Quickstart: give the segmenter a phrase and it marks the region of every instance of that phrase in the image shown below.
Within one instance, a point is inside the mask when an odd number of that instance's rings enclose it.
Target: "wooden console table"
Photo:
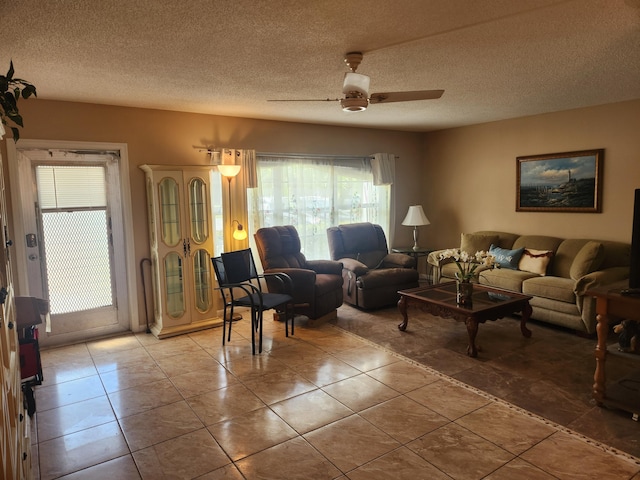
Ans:
[[[617,351],[617,345],[612,345],[608,350],[607,343],[610,326],[618,323],[623,319],[628,319],[640,321],[640,296],[625,296],[620,294],[621,288],[600,288],[587,291],[586,294],[596,298],[596,320],[597,344],[595,349],[596,367],[594,377],[593,396],[599,406],[607,405],[632,413],[635,421],[640,413],[640,375],[635,375],[631,378],[626,378],[607,389],[606,382],[606,361],[609,353],[632,357],[636,357],[640,361],[640,355],[627,354]],[[624,381],[635,388],[627,388],[623,386]]]

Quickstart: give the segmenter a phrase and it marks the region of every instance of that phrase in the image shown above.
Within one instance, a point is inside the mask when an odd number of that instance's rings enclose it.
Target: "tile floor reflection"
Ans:
[[[640,479],[640,459],[588,440],[561,425],[562,411],[549,421],[513,406],[528,396],[545,377],[530,357],[517,355],[523,339],[517,337],[517,322],[493,332],[488,324],[480,327],[479,339],[494,338],[484,344],[479,359],[466,359],[461,325],[414,321],[406,333],[396,331],[397,313],[392,308],[371,314],[342,306],[336,324],[313,326],[298,321],[294,335],[286,339],[282,323],[265,320],[264,354],[251,356],[250,330],[245,319],[234,325],[232,341],[222,348],[221,329],[213,329],[160,341],[143,333],[42,351],[45,383],[36,388],[37,411],[32,423],[34,471],[40,479],[149,479],[172,478],[227,479],[531,479]],[[498,346],[530,371],[531,377],[522,379],[522,370],[494,366]],[[461,383],[491,382],[491,396]],[[547,363],[554,355],[545,342],[537,340]],[[355,331],[387,347],[382,348],[344,330]],[[391,352],[403,347],[416,361]],[[576,348],[561,334],[566,349]],[[546,335],[534,327],[534,339]],[[566,396],[569,407],[581,403]],[[458,377],[453,381],[436,370]],[[575,374],[590,374],[586,367]]]

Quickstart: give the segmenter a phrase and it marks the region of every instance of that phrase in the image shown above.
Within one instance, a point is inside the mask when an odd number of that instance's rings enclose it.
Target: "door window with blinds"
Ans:
[[[80,311],[113,305],[112,276],[112,249],[110,243],[110,227],[104,166],[62,166],[40,165],[35,168],[41,224],[42,252],[45,262],[46,273],[44,277],[52,314]]]

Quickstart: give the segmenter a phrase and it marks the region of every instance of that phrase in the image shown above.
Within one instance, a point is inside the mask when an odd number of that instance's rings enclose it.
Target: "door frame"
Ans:
[[[120,155],[119,165],[120,203],[119,207],[122,214],[124,241],[126,291],[128,295],[128,305],[117,305],[129,317],[129,330],[136,332],[143,330],[138,317],[138,299],[136,277],[135,252],[133,234],[132,204],[131,200],[128,152],[127,144],[118,143],[21,139],[18,147],[14,142],[6,141],[9,172],[9,180],[11,199],[11,218],[15,252],[12,260],[15,271],[14,285],[18,296],[30,296],[27,271],[28,267],[26,248],[23,240],[25,236],[25,217],[31,215],[35,216],[35,212],[24,212],[21,208],[23,204],[23,194],[31,196],[32,192],[22,192],[20,185],[20,176],[18,158],[18,150],[26,149],[79,150],[94,150],[119,151]]]

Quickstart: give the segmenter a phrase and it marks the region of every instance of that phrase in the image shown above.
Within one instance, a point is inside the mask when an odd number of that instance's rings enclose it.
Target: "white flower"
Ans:
[[[493,267],[495,262],[495,257],[491,254],[485,251],[478,251],[472,255],[465,251],[462,251],[458,249],[447,249],[440,253],[439,258],[440,260],[451,259],[455,262],[459,270],[456,274],[456,278],[460,281],[468,282],[472,279],[477,268],[481,265],[489,267]]]

